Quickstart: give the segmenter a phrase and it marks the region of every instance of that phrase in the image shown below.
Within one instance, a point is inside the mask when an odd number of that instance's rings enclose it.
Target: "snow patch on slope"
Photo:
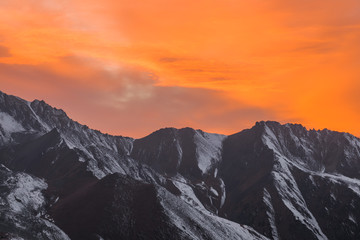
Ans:
[[[356,219],[353,214],[349,214],[348,219],[352,222],[357,225],[357,223]]]
[[[344,149],[345,159],[345,160],[349,166],[351,166],[357,162],[360,156],[360,142],[358,138],[349,134],[344,134],[345,138],[349,143],[349,145],[346,145]]]
[[[259,234],[251,228],[219,217],[206,210],[200,210],[196,208],[190,207],[182,200],[160,188],[158,190],[160,202],[164,208],[165,212],[169,217],[170,221],[174,224],[183,235],[183,239],[201,240],[206,239],[218,239],[241,240],[250,240],[254,239],[258,240],[267,238]]]
[[[268,208],[268,210],[266,211],[271,229],[273,239],[275,240],[279,239],[278,231],[277,230],[275,219],[275,211],[273,207],[272,202],[271,196],[267,189],[264,189],[264,195],[263,199],[265,204]]]
[[[288,159],[291,159],[291,162],[301,166],[309,170],[318,170],[325,169],[324,166],[312,157],[301,157],[298,155],[291,153],[288,147],[289,143],[294,144],[291,148],[299,154],[303,156],[312,156],[314,153],[313,144],[305,137],[308,135],[298,135],[293,132],[293,128],[288,124],[284,125],[288,131],[289,136],[285,133],[277,132],[267,125],[265,125],[264,129],[264,133],[262,136],[262,142],[266,145],[276,153],[285,157]]]
[[[319,239],[328,239],[322,231],[317,221],[308,208],[305,201],[291,172],[290,167],[299,164],[294,161],[291,161],[283,156],[283,151],[280,144],[278,139],[273,132],[268,126],[265,126],[265,133],[262,137],[263,143],[267,145],[271,149],[274,151],[274,156],[275,162],[274,167],[272,173],[273,180],[278,193],[280,194],[282,200],[285,205],[292,213],[296,220],[300,221],[304,225]]]
[[[221,178],[220,181],[220,185],[221,191],[220,195],[221,194],[220,203],[220,207],[221,209],[224,204],[226,199],[226,193],[225,184],[223,180]]]
[[[25,131],[24,127],[19,123],[11,116],[8,114],[4,112],[0,112],[0,125],[7,135],[10,135],[11,133]]]
[[[280,155],[281,154],[281,150],[278,146],[280,145],[278,141],[276,136],[275,135],[268,126],[265,125],[265,133],[262,137],[263,143],[266,145],[276,153]]]
[[[212,166],[217,163],[221,160],[221,153],[222,143],[226,136],[218,134],[213,134],[202,132],[196,131],[196,132],[194,136],[194,141],[196,145],[196,157],[198,162],[198,166],[202,173],[206,173],[211,167]]]
[[[24,173],[17,173],[13,172],[4,166],[0,164],[0,187],[3,191],[0,191],[0,220],[2,229],[9,232],[10,239],[58,239],[69,240],[69,237],[59,228],[53,223],[48,220],[41,217],[45,212],[45,206],[46,202],[42,192],[47,188],[47,184],[43,180]]]
[[[172,181],[175,186],[181,191],[181,196],[179,197],[190,205],[200,210],[206,210],[202,203],[200,201],[196,196],[191,186],[189,186],[187,182],[184,178],[180,177],[176,178],[178,179],[173,179]]]
[[[51,128],[43,121],[41,119],[35,112],[31,105],[31,102],[26,102],[26,103],[28,106],[30,110],[31,111],[35,118],[44,129],[46,131],[51,131]]]
[[[291,174],[287,161],[283,157],[276,155],[276,161],[272,174],[274,181],[275,186],[277,190],[280,195],[283,202],[288,209],[293,213],[294,217],[304,225],[311,231],[313,232],[315,236],[319,239],[328,239],[322,231],[318,223],[315,218],[312,214],[307,207],[305,200],[304,200],[295,180]]]
[[[358,179],[350,178],[342,175],[338,175],[323,173],[318,173],[312,172],[313,175],[315,175],[325,178],[334,183],[341,184],[346,186],[351,190],[357,195],[360,197],[360,180]]]
[[[18,173],[14,176],[10,176],[6,181],[6,184],[10,185],[13,190],[7,197],[7,200],[10,206],[12,212],[20,212],[24,209],[29,208],[29,207],[37,212],[45,204],[45,200],[42,191],[47,188],[47,184],[43,180],[36,178],[24,173]]]
[[[8,114],[4,112],[0,112],[0,143],[6,143],[10,141],[11,141],[11,135],[12,133],[25,131],[24,127],[11,116]]]

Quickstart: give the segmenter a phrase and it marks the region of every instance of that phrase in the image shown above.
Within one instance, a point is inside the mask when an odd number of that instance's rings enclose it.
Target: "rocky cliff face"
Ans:
[[[159,130],[142,139],[107,135],[71,120],[63,111],[52,107],[41,101],[29,102],[0,92],[0,209],[0,235],[8,238],[41,239],[268,239],[359,239],[360,201],[360,140],[352,135],[324,130],[320,131],[308,130],[300,125],[288,124],[284,125],[274,122],[258,122],[254,127],[230,136],[211,134],[188,128],[180,129],[168,128]]]
[[[227,200],[222,210],[222,214],[232,220],[240,223],[250,225],[268,237],[288,239],[341,239],[345,236],[349,239],[357,239],[359,232],[357,221],[359,214],[357,208],[359,201],[359,182],[357,177],[359,173],[359,139],[346,133],[331,132],[327,130],[319,131],[308,131],[300,125],[288,124],[284,125],[274,122],[259,122],[253,128],[228,137],[224,142],[223,151],[223,168],[220,173],[227,187]]]

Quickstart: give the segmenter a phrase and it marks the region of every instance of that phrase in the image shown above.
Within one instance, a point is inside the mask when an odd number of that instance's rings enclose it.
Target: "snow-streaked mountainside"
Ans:
[[[180,129],[168,128],[161,129],[141,139],[107,135],[91,129],[72,120],[61,110],[52,107],[42,101],[29,102],[0,92],[0,239],[313,239],[360,239],[360,140],[350,134],[324,130],[320,131],[308,130],[297,124],[280,124],[276,122],[258,122],[254,127],[229,136],[207,133],[189,128]]]

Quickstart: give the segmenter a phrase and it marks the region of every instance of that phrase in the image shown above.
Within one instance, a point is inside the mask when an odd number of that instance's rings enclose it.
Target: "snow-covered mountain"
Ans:
[[[42,101],[29,102],[0,92],[0,238],[11,239],[360,239],[360,147],[360,140],[350,134],[337,132],[308,130],[300,125],[288,124],[284,125],[274,122],[258,122],[254,127],[230,136],[207,133],[189,128],[179,129],[169,128],[161,129],[141,139],[113,136],[91,129],[72,120],[61,110],[52,107]]]

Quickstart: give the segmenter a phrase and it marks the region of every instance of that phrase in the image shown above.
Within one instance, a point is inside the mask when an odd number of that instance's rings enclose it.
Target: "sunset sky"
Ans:
[[[230,134],[252,126],[257,120],[274,120],[283,123],[300,123],[309,128],[345,131],[360,136],[360,0],[199,0],[195,1],[161,0],[142,1],[124,0],[0,0],[0,90],[6,93],[19,96],[28,100],[43,99],[52,106],[63,109],[75,120],[106,133],[136,137],[142,137],[157,129],[164,127],[186,127],[200,128],[205,131]]]

